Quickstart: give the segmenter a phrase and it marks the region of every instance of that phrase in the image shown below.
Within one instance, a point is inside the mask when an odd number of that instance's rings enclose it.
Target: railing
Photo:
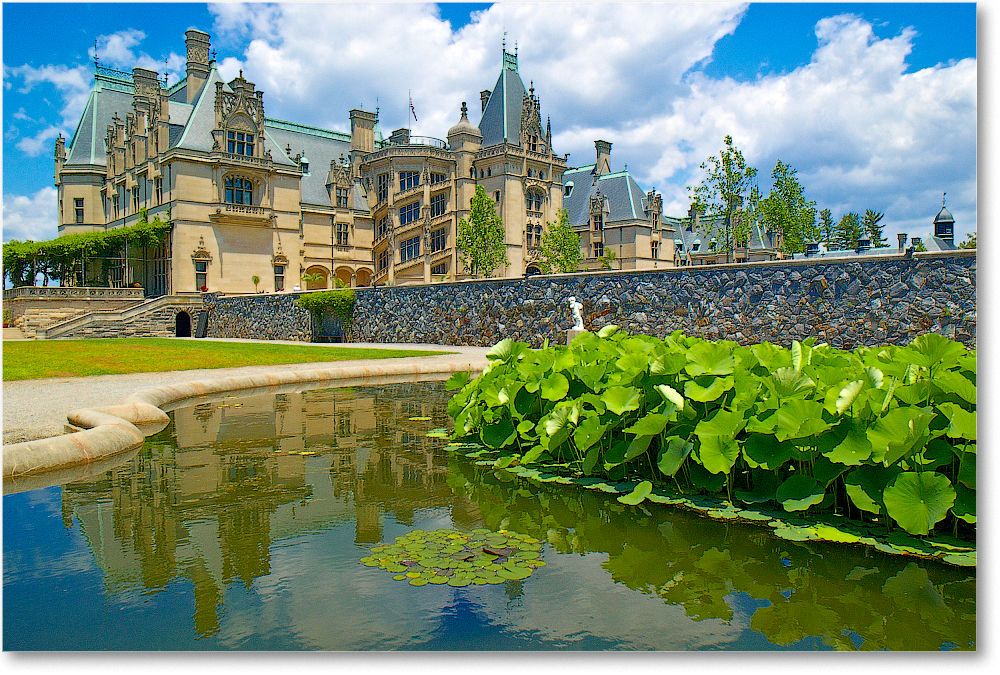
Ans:
[[[414,136],[409,136],[409,142],[405,145],[421,145],[435,147],[440,149],[447,150],[448,146],[447,142],[437,138],[422,136]]]
[[[141,300],[144,296],[143,288],[72,287],[39,287],[27,286],[8,289],[4,289],[3,296],[4,301],[26,298],[95,299],[128,299]]]
[[[224,207],[227,212],[251,214],[254,215],[264,215],[266,210],[262,207],[225,203]]]
[[[223,160],[227,162],[248,164],[256,166],[260,166],[264,167],[269,166],[272,162],[271,158],[263,157],[256,157],[225,152],[220,152],[218,153],[212,153],[217,155]]]
[[[140,316],[160,309],[169,305],[186,305],[190,307],[201,307],[202,300],[200,296],[175,296],[162,296],[148,300],[132,307],[114,310],[100,310],[77,316],[39,330],[36,334],[45,339],[53,339],[78,330],[92,323],[120,321],[126,323],[134,320]]]

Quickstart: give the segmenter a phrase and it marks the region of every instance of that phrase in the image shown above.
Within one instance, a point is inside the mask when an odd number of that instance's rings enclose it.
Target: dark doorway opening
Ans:
[[[189,313],[182,311],[177,313],[175,320],[175,337],[191,337],[191,319]]]

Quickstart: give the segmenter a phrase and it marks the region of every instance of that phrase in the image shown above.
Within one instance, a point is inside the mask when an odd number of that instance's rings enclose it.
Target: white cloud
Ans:
[[[627,166],[644,187],[663,191],[669,214],[682,215],[688,208],[686,185],[700,181],[699,164],[721,148],[723,136],[731,133],[749,161],[757,167],[764,188],[777,158],[796,167],[809,196],[836,213],[871,208],[886,212],[886,232],[926,233],[945,189],[960,233],[976,227],[976,61],[971,59],[906,73],[915,32],[910,28],[889,39],[878,39],[867,22],[848,14],[826,18],[816,23],[817,48],[807,66],[748,82],[711,79],[697,71],[721,37],[733,31],[747,8],[742,4],[618,4],[496,3],[455,33],[431,4],[239,5],[212,5],[217,37],[247,43],[245,51],[223,65],[233,76],[239,68],[264,91],[268,115],[347,131],[349,108],[374,109],[377,96],[383,132],[407,125],[407,94],[411,91],[419,122],[413,124],[413,133],[441,137],[457,120],[460,101],[468,101],[473,123],[479,120],[478,91],[493,87],[500,70],[500,46],[506,26],[509,51],[517,41],[520,74],[541,98],[543,116],[551,116],[556,152],[571,152],[570,165],[591,163],[597,138],[614,143],[613,170]]]
[[[43,241],[57,237],[57,190],[53,187],[45,187],[31,195],[4,195],[2,208],[3,216],[3,242],[14,239],[23,241],[28,240]]]
[[[52,148],[52,143],[60,134],[65,132],[64,127],[50,126],[38,132],[35,136],[23,138],[17,142],[16,147],[24,152],[28,155],[34,157]]]

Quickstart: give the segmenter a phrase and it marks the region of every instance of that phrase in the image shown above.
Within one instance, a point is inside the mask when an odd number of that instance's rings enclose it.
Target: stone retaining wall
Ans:
[[[593,330],[614,322],[630,332],[664,336],[677,329],[710,339],[728,339],[747,344],[766,340],[786,346],[812,336],[839,348],[852,349],[862,344],[906,343],[922,332],[935,331],[975,348],[976,336],[976,256],[974,250],[858,259],[789,261],[621,272],[592,273],[412,286],[357,289],[352,340],[367,342],[425,343],[488,346],[507,336],[540,347],[545,339],[563,344],[573,322],[567,298],[573,295],[582,303],[586,329]],[[295,303],[300,293],[205,299],[214,306],[208,334],[213,337],[312,340],[311,317]]]

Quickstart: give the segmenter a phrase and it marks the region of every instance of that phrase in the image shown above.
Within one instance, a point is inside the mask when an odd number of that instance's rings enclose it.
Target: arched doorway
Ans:
[[[186,311],[179,311],[175,317],[175,337],[191,337],[191,317]]]
[[[358,287],[365,287],[371,285],[371,270],[364,268],[359,268],[356,273],[357,283]]]
[[[306,283],[306,290],[320,290],[328,288],[328,278],[329,274],[327,269],[321,266],[312,266],[307,269],[303,279]]]
[[[529,265],[525,271],[525,276],[528,277],[538,275],[542,273],[539,267],[535,265]]]
[[[339,281],[342,287],[351,287],[353,274],[350,268],[342,267],[337,269],[336,276],[336,280]]]

